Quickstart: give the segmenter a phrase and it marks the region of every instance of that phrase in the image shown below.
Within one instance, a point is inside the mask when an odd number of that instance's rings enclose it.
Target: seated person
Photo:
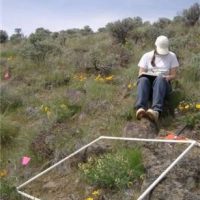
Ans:
[[[155,42],[155,46],[156,46],[155,50],[145,53],[140,60],[138,64],[139,70],[138,82],[137,89],[137,98],[135,107],[137,108],[136,114],[136,118],[139,120],[144,117],[147,117],[156,123],[158,121],[160,113],[162,112],[163,108],[164,101],[167,95],[170,93],[171,89],[170,81],[175,79],[176,75],[177,67],[180,65],[174,52],[169,51],[169,39],[165,36],[159,36]],[[147,110],[150,97],[152,97],[152,107]]]

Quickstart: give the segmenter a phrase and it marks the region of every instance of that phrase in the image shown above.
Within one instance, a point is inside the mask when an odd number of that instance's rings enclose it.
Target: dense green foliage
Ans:
[[[144,169],[142,165],[142,157],[140,151],[137,149],[121,149],[114,153],[110,153],[94,158],[90,157],[87,162],[88,163],[80,164],[79,167],[83,173],[86,179],[87,180],[91,183],[99,187],[108,188],[116,188],[121,189],[128,186],[129,185],[136,179],[140,178],[143,173],[144,173]]]
[[[107,27],[111,33],[114,38],[116,38],[116,41],[122,44],[125,44],[128,36],[129,32],[131,32],[132,29],[133,31],[134,25],[133,20],[130,18],[126,18],[128,19],[125,19],[121,21],[117,21],[114,23],[109,23],[107,26]]]
[[[7,35],[6,31],[2,30],[0,30],[0,43],[4,43],[7,42],[8,38],[8,33]]]
[[[15,187],[14,186],[10,186],[10,184],[5,180],[1,180],[0,189],[1,199],[4,200],[20,200],[22,199],[20,195],[17,192]]]
[[[185,9],[183,12],[183,16],[186,23],[193,26],[197,23],[200,17],[200,5],[197,3],[196,3],[189,8],[190,9]]]
[[[1,114],[0,119],[0,133],[1,133],[0,137],[1,147],[6,147],[6,146],[11,144],[18,135],[19,133],[19,125],[16,125],[18,124],[11,122],[13,121],[10,121],[3,116]]]
[[[6,111],[10,111],[15,109],[21,106],[22,106],[23,102],[22,98],[19,94],[12,90],[6,87],[1,87],[0,100],[1,107],[0,108],[0,113],[5,113]]]

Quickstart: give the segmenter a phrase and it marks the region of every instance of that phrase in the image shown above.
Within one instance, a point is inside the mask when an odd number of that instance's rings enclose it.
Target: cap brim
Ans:
[[[157,47],[156,49],[157,53],[163,55],[167,55],[169,53],[169,49],[167,47],[166,49]]]

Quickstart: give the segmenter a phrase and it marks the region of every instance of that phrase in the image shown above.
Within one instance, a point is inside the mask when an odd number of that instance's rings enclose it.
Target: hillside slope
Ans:
[[[128,34],[125,44],[120,43],[106,30],[102,32],[90,33],[74,32],[76,33],[61,32],[57,35],[41,28],[28,37],[16,42],[9,41],[1,47],[1,75],[2,79],[1,88],[1,158],[0,174],[2,183],[1,192],[4,199],[21,199],[16,194],[13,187],[20,184],[39,172],[95,139],[102,135],[112,136],[147,137],[156,137],[166,135],[168,131],[175,131],[182,128],[186,123],[191,127],[182,134],[191,139],[200,140],[200,78],[200,28],[199,23],[192,27],[173,21],[164,28],[158,24],[150,24],[142,23]],[[135,118],[134,105],[137,87],[138,61],[143,53],[153,48],[154,39],[161,34],[167,35],[171,41],[171,48],[178,56],[180,63],[180,68],[177,80],[172,83],[176,95],[170,105],[175,108],[175,115],[173,116],[166,112],[159,122],[159,127],[154,127],[146,121],[138,122]],[[199,180],[200,175],[199,168],[200,163],[199,150],[195,149],[154,191],[151,199],[164,199],[168,194],[168,199],[199,199]],[[76,167],[72,168],[72,175],[63,167],[44,178],[44,184],[41,179],[40,185],[31,189],[36,196],[48,195],[46,199],[55,194],[55,199],[82,199],[87,198],[93,190],[98,189],[92,184],[86,185],[78,175],[80,171]],[[145,169],[144,177],[151,179],[155,174],[151,170],[155,171],[154,165],[147,158],[154,157],[154,161],[158,164],[161,170],[179,154],[183,147],[177,149],[173,146],[144,145],[142,149]],[[145,188],[144,179],[139,179],[138,183],[133,181],[128,189],[116,190],[101,188],[102,194],[98,199],[133,199]],[[26,167],[21,165],[22,156],[28,156],[32,159]],[[4,77],[6,73],[10,74],[9,78]],[[148,35],[153,30],[152,38]],[[74,194],[66,194],[70,190]],[[165,156],[170,158],[166,161]]]

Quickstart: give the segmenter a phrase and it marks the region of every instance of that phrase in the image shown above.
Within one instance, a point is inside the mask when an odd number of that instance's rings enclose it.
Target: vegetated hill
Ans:
[[[162,34],[168,36],[170,40],[171,50],[177,54],[180,64],[178,80],[173,82],[173,86],[176,91],[176,96],[171,104],[176,108],[174,117],[166,113],[159,122],[160,134],[165,135],[167,131],[175,131],[186,124],[190,125],[191,130],[186,132],[191,139],[200,140],[199,114],[200,108],[200,28],[199,21],[191,24],[182,17],[178,16],[171,20],[161,18],[154,24],[143,22],[141,18],[130,18],[110,24],[94,33],[88,26],[81,30],[74,29],[53,33],[42,28],[38,29],[27,38],[23,38],[19,32],[1,46],[1,75],[2,79],[1,88],[1,169],[0,174],[2,183],[1,192],[4,199],[20,199],[15,192],[12,187],[19,184],[93,140],[102,135],[115,136],[130,135],[136,137],[141,133],[137,129],[138,121],[136,123],[134,107],[138,69],[137,64],[143,53],[153,48],[156,37]],[[133,199],[132,192],[133,187],[140,188],[137,183],[129,181],[129,189],[117,191],[113,189],[103,190],[104,199]],[[185,185],[187,190],[192,190],[196,196],[190,198],[196,199],[199,194],[199,172],[197,166],[194,177],[190,182],[194,185],[186,184],[182,185],[177,179],[172,183],[182,191]],[[83,192],[84,183],[76,184],[80,177],[75,175],[70,179],[75,181],[74,185],[84,200],[95,187],[90,186]],[[54,186],[50,175],[45,179],[46,183],[42,188],[54,193]],[[20,159],[24,156],[32,157],[30,163],[25,167],[21,166]],[[191,157],[194,167],[199,163],[199,157]],[[160,166],[164,165],[163,156],[159,154]],[[79,194],[72,194],[68,199],[77,199]],[[57,199],[67,199],[67,196],[58,195]],[[142,151],[148,150],[152,148],[147,146]],[[139,196],[140,189],[134,192]],[[153,199],[158,199],[155,192]],[[66,192],[64,186],[61,192]],[[66,170],[63,166],[60,171]],[[181,153],[175,151],[174,155]],[[195,150],[195,155],[199,152]],[[149,161],[145,158],[145,163]],[[187,189],[188,185],[192,187]]]

